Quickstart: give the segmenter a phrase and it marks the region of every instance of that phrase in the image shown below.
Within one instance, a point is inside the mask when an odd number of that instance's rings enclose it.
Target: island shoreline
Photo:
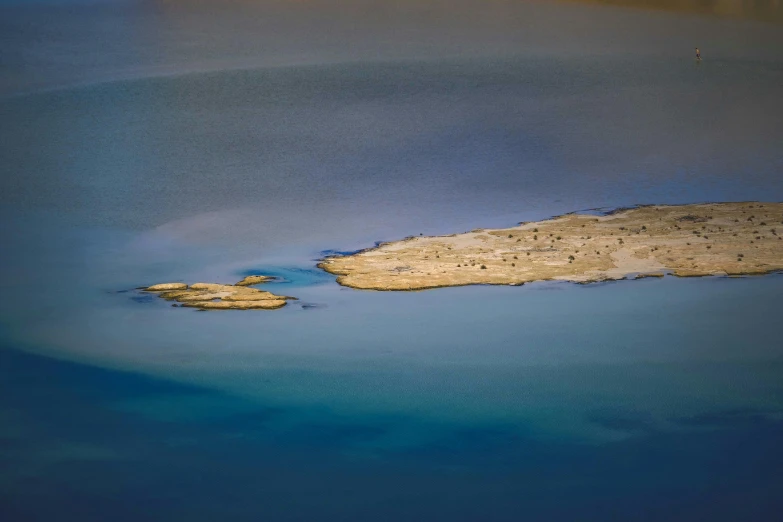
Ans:
[[[753,267],[747,265],[753,264],[758,256],[745,257],[745,253],[737,253],[736,262],[728,262],[725,250],[730,246],[741,247],[740,240],[726,241],[725,230],[731,228],[737,230],[733,236],[743,233],[743,239],[752,238],[754,234],[765,234],[764,239],[781,240],[774,227],[783,225],[783,202],[736,201],[734,202],[707,202],[664,205],[651,203],[609,208],[605,207],[598,207],[572,211],[536,221],[523,221],[512,227],[506,228],[481,228],[462,233],[431,236],[410,236],[394,241],[377,241],[373,246],[342,255],[330,255],[319,259],[316,266],[320,269],[335,276],[338,284],[345,287],[361,290],[390,291],[420,291],[441,288],[476,285],[509,286],[519,286],[540,281],[559,281],[580,284],[590,284],[609,281],[630,280],[671,275],[678,277],[738,277],[768,275],[783,271],[783,243],[777,244],[766,241],[764,255]],[[691,247],[691,242],[687,242],[688,248],[681,244],[685,238],[692,238],[681,231],[691,228],[700,245],[709,237],[689,225],[706,223],[700,228],[706,231],[706,225],[711,225],[710,234],[723,235],[724,242],[705,246],[709,249],[716,245],[714,259],[708,260],[713,264],[707,268],[699,267],[695,262],[692,268],[685,267],[682,259],[677,259],[670,267],[654,258],[658,268],[637,270],[628,269],[627,273],[620,274],[623,268],[614,255],[611,266],[589,270],[584,269],[580,272],[556,271],[548,276],[543,274],[539,277],[528,273],[521,277],[510,276],[507,265],[493,281],[479,275],[472,277],[463,277],[454,267],[425,261],[429,256],[421,257],[406,251],[403,247],[417,241],[430,244],[451,244],[448,249],[456,248],[455,243],[469,235],[482,235],[484,240],[489,236],[499,237],[499,234],[509,233],[509,238],[521,232],[528,232],[530,227],[547,228],[546,232],[556,230],[549,237],[557,233],[556,224],[563,221],[578,219],[582,228],[590,224],[605,231],[611,228],[600,226],[614,218],[625,219],[633,213],[645,213],[652,213],[656,216],[663,214],[658,220],[669,218],[668,224],[673,224],[677,232],[672,228],[653,237],[643,224],[642,230],[650,240],[649,244],[641,244],[645,247],[652,245],[650,252],[654,253],[666,245],[666,238],[687,254],[697,249]],[[378,252],[384,253],[384,249],[389,253],[403,252],[406,256],[397,273],[390,273],[389,263],[378,262]],[[753,221],[755,214],[749,219],[750,225],[745,222],[740,223],[738,218],[747,213],[747,209],[759,209],[776,214],[770,219],[770,225],[763,221]],[[606,245],[611,254],[639,256],[640,247],[630,250],[624,247],[623,234],[618,234],[619,247]],[[408,276],[406,284],[398,282],[406,278],[399,276],[404,272],[419,270],[422,275],[428,266],[430,270],[439,269],[443,276],[428,278],[421,275],[416,279]],[[721,213],[718,220],[713,220],[713,215],[705,216],[691,215],[675,216],[677,212],[710,210]],[[504,244],[505,250],[495,246],[495,251],[484,250],[485,257],[489,258],[494,254],[509,257],[513,251],[508,244]],[[557,251],[558,249],[549,247],[545,249],[528,250],[525,254]],[[748,229],[766,227],[775,237],[767,237],[766,232]],[[568,263],[579,262],[572,253],[569,257]],[[566,229],[556,236],[558,241],[566,234]],[[574,246],[576,237],[572,235],[570,246]],[[588,244],[582,235],[582,248]],[[734,223],[727,223],[727,218],[734,218]],[[717,261],[721,250],[723,260]],[[481,269],[491,268],[481,263]],[[577,254],[581,251],[577,248],[572,248]],[[747,249],[751,254],[755,254],[755,250]],[[474,260],[470,268],[477,266]],[[700,261],[704,261],[704,256],[697,252],[701,256]],[[523,263],[514,256],[515,262]],[[457,263],[457,267],[463,267],[462,263]],[[686,256],[687,261],[695,258]],[[673,220],[679,220],[681,227]],[[600,238],[606,242],[606,235]],[[459,259],[452,255],[452,261]],[[624,231],[626,227],[621,227],[619,231]],[[436,275],[428,271],[426,275]],[[452,280],[447,277],[454,274]],[[588,241],[593,236],[587,235]],[[572,228],[568,232],[575,232]],[[636,230],[637,236],[641,232]],[[751,245],[755,241],[750,239]],[[503,258],[504,263],[508,260]]]

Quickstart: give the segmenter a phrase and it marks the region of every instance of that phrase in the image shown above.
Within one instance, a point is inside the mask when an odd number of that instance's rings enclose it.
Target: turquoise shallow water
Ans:
[[[227,515],[240,520],[365,519],[397,520],[409,516],[461,520],[675,519],[766,520],[780,507],[782,367],[777,321],[783,279],[774,276],[747,280],[674,280],[629,282],[593,287],[475,288],[392,296],[393,309],[384,294],[364,294],[342,314],[330,315],[339,305],[311,311],[288,309],[273,321],[247,320],[253,315],[184,314],[197,329],[187,343],[197,351],[180,350],[178,365],[206,365],[208,387],[51,360],[3,346],[1,380],[3,511],[12,519],[172,519],[208,520]],[[251,337],[250,327],[262,339],[243,355],[238,340]],[[149,341],[150,349],[169,350],[168,342]],[[331,328],[351,323],[361,332]],[[308,326],[295,337],[288,326]]]
[[[546,283],[514,287],[469,287],[410,293],[361,292],[341,287],[314,266],[326,251],[354,251],[382,240],[511,224],[580,209],[647,203],[783,199],[781,63],[729,55],[699,64],[663,53],[642,61],[620,54],[602,57],[577,56],[407,61],[224,71],[103,83],[1,98],[0,285],[6,298],[0,301],[0,508],[9,520],[77,519],[399,520],[403,518],[447,520],[767,520],[780,509],[783,420],[783,346],[780,335],[783,277],[640,280],[585,286]],[[276,312],[203,313],[171,307],[133,290],[139,286],[175,279],[233,282],[253,272],[276,275],[273,289],[301,299]]]

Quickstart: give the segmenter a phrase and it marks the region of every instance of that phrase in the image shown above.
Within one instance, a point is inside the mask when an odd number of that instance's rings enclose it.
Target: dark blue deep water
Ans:
[[[783,423],[779,417],[754,408],[717,409],[712,412],[666,419],[668,427],[662,430],[646,412],[595,412],[589,420],[604,429],[630,435],[621,441],[588,443],[533,437],[523,426],[500,421],[487,425],[458,427],[426,445],[373,452],[355,451],[355,447],[383,437],[400,424],[411,430],[431,430],[428,420],[402,416],[368,415],[345,418],[325,408],[304,412],[255,404],[216,391],[29,355],[5,347],[0,354],[3,488],[0,497],[5,520],[212,520],[225,517],[237,520],[391,520],[410,519],[469,520],[773,520],[780,507]],[[121,404],[147,400],[199,409],[228,409],[213,417],[150,418],[121,408]],[[728,372],[742,378],[757,372],[782,375],[783,361],[763,368],[738,364],[691,368],[695,378]],[[305,414],[309,420],[289,426],[290,419]]]
[[[349,10],[340,19],[318,15],[310,3],[227,9],[116,2],[110,7],[0,8],[0,347],[0,521],[264,520],[645,521],[766,521],[779,519],[783,506],[783,274],[749,278],[649,279],[590,285],[540,283],[516,287],[482,286],[399,293],[363,292],[340,287],[316,266],[318,258],[404,237],[503,226],[582,209],[710,201],[783,200],[783,32],[762,23],[580,6],[501,2],[479,11]],[[177,308],[136,291],[138,287],[171,280],[230,282],[258,273],[276,276],[269,289],[300,299],[277,311],[205,313]],[[690,56],[696,38],[706,59],[697,65]]]

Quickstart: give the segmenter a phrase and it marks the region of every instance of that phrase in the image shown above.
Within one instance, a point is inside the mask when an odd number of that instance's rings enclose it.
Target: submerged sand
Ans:
[[[599,216],[575,213],[505,229],[483,229],[448,236],[412,237],[388,243],[351,255],[330,257],[323,260],[318,267],[338,276],[337,283],[359,289],[388,290],[414,290],[475,284],[508,284],[515,285],[544,280],[560,280],[584,283],[638,277],[662,276],[666,271],[678,276],[738,275],[767,273],[783,269],[783,203],[742,202],[670,206],[654,205],[622,210]]]

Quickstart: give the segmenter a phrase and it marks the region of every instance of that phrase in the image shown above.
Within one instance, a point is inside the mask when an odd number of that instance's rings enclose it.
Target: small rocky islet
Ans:
[[[194,308],[201,310],[245,310],[258,309],[269,310],[281,308],[286,305],[288,300],[297,299],[292,297],[277,295],[267,291],[248,287],[273,279],[267,276],[250,276],[233,285],[210,283],[196,283],[189,285],[182,283],[162,283],[143,288],[142,291],[155,293],[161,298],[179,303],[179,306]]]

